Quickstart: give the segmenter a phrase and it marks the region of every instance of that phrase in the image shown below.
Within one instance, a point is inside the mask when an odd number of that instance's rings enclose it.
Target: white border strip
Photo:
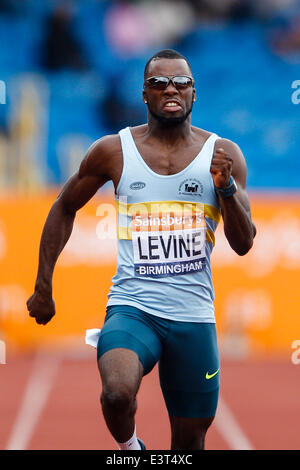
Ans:
[[[26,389],[24,393],[22,402],[9,440],[7,445],[6,450],[25,450],[28,446],[29,442],[33,435],[39,419],[46,404],[53,384],[54,379],[59,367],[60,361],[60,357],[52,355],[48,356],[44,353],[38,352],[36,356],[31,375],[28,381]]]
[[[231,450],[254,450],[254,448],[244,433],[231,411],[227,405],[222,398],[219,398],[218,410],[215,418],[214,423],[221,435],[224,440],[229,446]]]

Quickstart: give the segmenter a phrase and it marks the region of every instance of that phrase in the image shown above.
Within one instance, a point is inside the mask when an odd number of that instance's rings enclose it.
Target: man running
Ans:
[[[137,406],[136,397],[142,379],[158,362],[160,382],[169,415],[171,430],[171,450],[204,450],[206,432],[214,418],[218,403],[220,367],[213,302],[214,298],[210,262],[210,256],[215,241],[214,233],[221,217],[223,218],[225,235],[232,249],[239,255],[245,255],[252,246],[256,230],[251,218],[250,207],[246,190],[246,164],[243,154],[236,144],[215,134],[191,125],[191,112],[196,96],[191,68],[187,60],[174,50],[164,50],[151,57],[145,68],[143,99],[148,109],[147,124],[121,130],[118,135],[105,136],[94,143],[89,149],[76,174],[70,178],[50,210],[41,238],[38,273],[34,293],[26,303],[30,314],[40,324],[47,324],[55,314],[55,305],[52,296],[52,275],[57,258],[71,235],[76,212],[89,201],[99,188],[110,179],[114,184],[118,215],[118,266],[109,295],[106,318],[97,345],[97,359],[102,382],[101,404],[106,423],[119,448],[123,450],[144,450],[146,445],[136,436],[135,415]]]

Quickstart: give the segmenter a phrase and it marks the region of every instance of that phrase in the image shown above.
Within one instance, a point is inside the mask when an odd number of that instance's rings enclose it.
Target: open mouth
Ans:
[[[170,101],[166,103],[165,102],[163,109],[165,111],[170,112],[174,112],[179,111],[183,108],[179,105],[179,103],[175,101]]]

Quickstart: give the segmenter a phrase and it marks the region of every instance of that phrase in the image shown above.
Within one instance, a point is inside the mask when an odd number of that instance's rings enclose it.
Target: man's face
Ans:
[[[146,85],[143,91],[143,98],[147,103],[150,114],[161,124],[168,126],[173,126],[183,123],[191,113],[193,104],[195,100],[195,90],[192,86],[182,89],[178,89],[170,82],[168,86],[163,90],[157,90]],[[145,79],[155,76],[164,76],[168,77],[179,76],[186,76],[193,77],[187,63],[184,59],[170,59],[160,58],[151,62]]]

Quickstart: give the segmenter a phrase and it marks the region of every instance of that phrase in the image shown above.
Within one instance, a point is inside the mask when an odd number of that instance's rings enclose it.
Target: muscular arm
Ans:
[[[91,146],[81,164],[78,172],[69,179],[51,208],[45,223],[42,234],[39,253],[39,262],[34,294],[27,300],[27,306],[31,316],[36,318],[37,323],[44,324],[48,323],[55,314],[55,306],[52,296],[52,280],[54,268],[59,255],[69,239],[72,232],[74,222],[77,210],[84,206],[94,195],[100,187],[108,181],[114,178],[114,173],[111,169],[111,151],[114,150],[111,139],[105,139],[96,142]]]
[[[231,141],[225,139],[221,139],[217,141],[211,168],[211,171],[214,182],[217,187],[225,188],[228,184],[231,174],[237,183],[238,190],[233,196],[223,199],[219,197],[224,226],[225,235],[230,245],[235,252],[241,256],[247,253],[251,249],[256,232],[256,228],[252,221],[249,201],[246,189],[246,185],[247,171],[245,159],[239,147]]]
[[[91,175],[86,168],[85,162],[76,174],[71,177],[54,203],[49,213],[44,226],[41,239],[39,257],[39,265],[37,279],[35,289],[51,292],[52,279],[52,275],[57,259],[67,242],[72,232],[74,222],[77,210],[81,208],[96,192],[106,181],[107,179]]]

